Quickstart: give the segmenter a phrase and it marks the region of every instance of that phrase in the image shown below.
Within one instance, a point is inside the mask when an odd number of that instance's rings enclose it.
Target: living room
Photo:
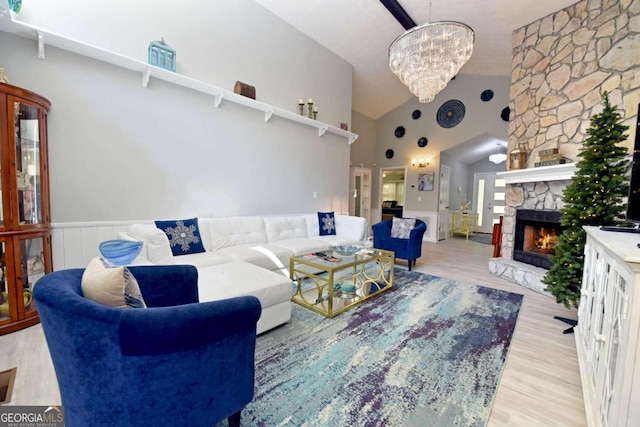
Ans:
[[[84,266],[95,254],[95,242],[104,230],[137,220],[201,216],[218,217],[239,215],[304,213],[337,209],[348,188],[349,164],[377,167],[404,165],[409,169],[408,186],[417,180],[418,170],[410,168],[421,129],[412,128],[411,112],[418,108],[431,121],[441,103],[419,104],[413,99],[377,120],[352,111],[352,67],[345,61],[252,1],[185,4],[161,11],[148,2],[113,1],[108,4],[64,4],[35,0],[24,4],[20,20],[131,58],[145,61],[148,42],[163,38],[178,51],[178,73],[231,90],[237,80],[255,85],[259,101],[296,112],[299,99],[313,98],[319,121],[336,126],[344,122],[359,138],[350,146],[348,138],[328,132],[319,137],[317,129],[274,117],[267,122],[261,113],[223,100],[218,108],[210,96],[151,78],[147,89],[141,86],[141,74],[52,47],[45,47],[46,60],[39,60],[35,41],[3,32],[0,37],[1,62],[11,83],[44,95],[53,103],[49,116],[49,152],[51,191],[51,213],[54,230],[54,269]],[[506,136],[512,132],[499,113],[510,101],[511,77],[499,76],[462,75],[443,91],[441,100],[461,97],[468,92],[478,93],[467,105],[467,122],[475,125],[455,128],[455,138],[459,143],[486,132]],[[475,247],[458,242],[425,243],[424,264],[418,263],[418,271],[471,281],[509,288],[505,282],[486,273],[487,255]],[[419,194],[412,191],[406,210],[434,216],[438,210],[437,191]],[[428,171],[438,171],[440,153],[448,144],[436,126],[431,126]],[[442,244],[450,254],[479,252],[478,259],[457,274],[455,262],[442,258]],[[557,337],[563,361],[571,368],[571,338]],[[406,125],[408,145],[399,144],[393,133],[398,125]],[[578,370],[557,380],[575,389]],[[494,99],[486,104],[478,95],[488,87],[494,90]],[[553,378],[539,386],[542,394],[555,387]],[[550,313],[553,306],[540,301],[541,312]],[[522,406],[522,419],[536,419]],[[523,291],[533,301],[547,297]],[[509,424],[508,420],[492,419],[492,425]],[[545,329],[554,322],[536,319]],[[385,154],[390,147],[396,152],[391,160]],[[535,357],[553,358],[553,350]],[[578,426],[585,414],[577,409]],[[520,386],[514,373],[511,388]],[[509,401],[507,389],[499,399]]]

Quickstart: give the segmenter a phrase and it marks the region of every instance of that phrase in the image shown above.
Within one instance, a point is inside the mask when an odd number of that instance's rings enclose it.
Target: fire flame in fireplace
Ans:
[[[557,238],[556,230],[554,229],[547,231],[544,227],[540,227],[538,235],[535,240],[535,244],[538,251],[546,253],[553,252],[553,248],[556,242]]]

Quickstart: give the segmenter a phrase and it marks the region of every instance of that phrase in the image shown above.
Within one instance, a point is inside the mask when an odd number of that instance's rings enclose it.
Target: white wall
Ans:
[[[11,83],[41,94],[53,102],[49,117],[49,150],[53,223],[119,220],[307,212],[329,209],[333,200],[348,189],[349,145],[345,138],[327,133],[319,138],[317,129],[275,117],[265,123],[262,113],[223,101],[220,108],[215,108],[211,97],[152,78],[149,89],[142,88],[139,74],[47,46],[45,61],[37,60],[35,42],[0,32],[0,58]],[[145,61],[148,43],[163,36],[178,52],[178,72],[230,90],[237,79],[256,86],[258,100],[296,112],[298,99],[313,97],[320,111],[319,120],[338,126],[340,122],[351,122],[351,66],[251,1],[165,2],[112,0],[108,2],[82,2],[33,0],[23,5],[20,20]]]
[[[162,38],[177,51],[177,72],[232,91],[237,79],[255,86],[258,100],[296,112],[298,100],[312,98],[319,110],[318,120],[339,127],[339,122],[351,122],[351,65],[291,26],[252,0],[194,0],[179,2],[172,0],[111,0],[107,1],[49,0],[30,0],[24,2],[18,19],[26,22],[141,61],[146,61],[149,42]]]
[[[433,212],[438,210],[438,200],[440,152],[485,133],[505,139],[508,131],[508,123],[500,119],[500,112],[509,104],[510,77],[470,75],[458,75],[431,103],[420,104],[415,97],[377,120],[377,136],[375,161],[378,168],[409,166],[406,179],[407,187],[405,209],[417,211]],[[437,124],[436,117],[438,110],[443,103],[451,99],[458,99],[464,103],[466,111],[465,116],[460,124],[452,128],[443,128]],[[417,191],[418,173],[435,172],[436,181],[434,191]],[[411,168],[411,158],[427,158],[431,163],[425,168]],[[480,95],[486,88],[494,91],[494,98],[488,102],[481,101]],[[405,126],[406,132],[402,138],[395,138],[394,133],[397,126]],[[416,141],[423,136],[427,137],[429,141],[427,147],[419,148]],[[386,159],[385,154],[387,149],[393,149],[395,153],[393,159]],[[417,109],[421,110],[421,117],[417,120],[412,119],[412,112]],[[374,171],[373,189],[379,187],[378,174]],[[374,206],[379,202],[373,198]]]
[[[375,158],[376,130],[376,121],[353,110],[352,115],[352,123],[353,127],[352,131],[359,135],[358,139],[351,145],[351,149],[350,156],[352,165],[370,168],[375,167]]]
[[[468,185],[469,169],[470,165],[459,160],[450,155],[443,153],[441,156],[441,164],[446,165],[450,167],[450,175],[449,210],[460,210],[463,202],[471,201],[473,196],[473,178],[471,178],[471,186]]]

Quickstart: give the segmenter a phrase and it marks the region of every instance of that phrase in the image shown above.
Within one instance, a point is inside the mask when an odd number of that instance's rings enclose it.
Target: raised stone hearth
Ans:
[[[489,271],[490,273],[535,291],[551,297],[550,293],[544,290],[546,285],[541,282],[548,270],[542,268],[533,266],[525,263],[504,258],[491,258],[489,261]]]

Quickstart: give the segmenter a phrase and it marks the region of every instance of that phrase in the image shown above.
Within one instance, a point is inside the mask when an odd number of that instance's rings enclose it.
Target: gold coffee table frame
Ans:
[[[372,254],[357,254],[352,256],[340,258],[338,262],[326,261],[319,257],[311,258],[300,256],[290,257],[290,277],[296,285],[296,291],[292,297],[292,301],[300,305],[330,318],[383,292],[390,290],[393,286],[395,253],[389,251],[377,249],[371,249]],[[306,283],[309,288],[303,290],[303,283],[306,279],[313,283]],[[325,251],[327,255],[332,256],[332,251]],[[366,268],[369,263],[370,268]]]

